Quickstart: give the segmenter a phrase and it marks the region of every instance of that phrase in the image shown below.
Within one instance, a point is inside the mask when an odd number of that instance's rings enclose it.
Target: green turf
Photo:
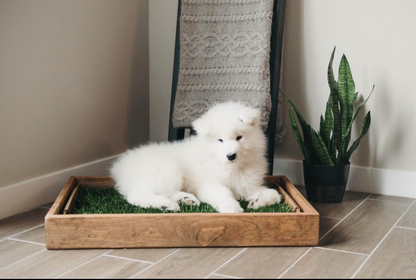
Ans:
[[[87,188],[81,188],[72,214],[125,214],[132,213],[136,214],[155,213],[166,213],[166,211],[152,208],[146,208],[146,209],[134,206],[128,203],[119,192],[110,187],[99,188],[97,187],[91,187]],[[284,203],[276,204],[269,206],[260,208],[255,210],[251,209],[247,209],[248,203],[247,201],[241,201],[240,203],[245,212],[261,212],[268,213],[293,212],[290,206]],[[179,213],[218,213],[215,209],[206,203],[202,203],[199,207],[181,204],[181,209]]]

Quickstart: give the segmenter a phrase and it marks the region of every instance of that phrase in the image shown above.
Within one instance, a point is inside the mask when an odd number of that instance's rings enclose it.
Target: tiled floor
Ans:
[[[44,244],[45,236],[43,218],[47,211],[47,207],[41,208],[4,220],[0,221],[0,278],[207,278],[211,279],[260,278],[416,278],[416,204],[414,199],[399,198],[348,192],[342,204],[325,205],[313,204],[321,214],[321,245],[315,248],[230,248],[208,249],[157,249],[113,250],[55,251],[47,251]]]

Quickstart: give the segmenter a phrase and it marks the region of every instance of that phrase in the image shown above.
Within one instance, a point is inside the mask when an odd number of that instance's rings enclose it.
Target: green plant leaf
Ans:
[[[358,138],[353,144],[344,156],[343,155],[342,162],[344,163],[348,163],[353,152],[357,149],[362,138],[366,135],[369,130],[371,123],[371,116],[370,112],[368,112],[361,126],[360,132]]]
[[[356,119],[362,108],[367,102],[371,96],[374,91],[375,87],[375,85],[373,85],[373,87],[368,97],[362,102],[358,105],[356,109],[350,122],[346,132],[347,134],[347,136],[351,137],[351,133],[354,122]],[[349,139],[348,138],[344,138],[343,141],[342,146],[348,148],[349,143]]]
[[[333,162],[336,163],[337,157],[337,150],[335,144],[335,138],[333,134],[331,137],[330,147],[329,150],[330,156]]]
[[[327,141],[326,143],[327,137],[326,139],[327,131],[326,122],[323,116],[321,114],[320,121],[320,127],[319,132],[322,136],[323,139],[325,143],[325,145],[327,145]]]
[[[329,103],[330,101],[332,112],[333,110],[334,126],[333,132],[334,134],[334,149],[340,149],[342,140],[341,137],[342,133],[341,128],[341,123],[339,103],[338,92],[338,86],[336,81],[335,81],[333,69],[333,63],[336,47],[334,47],[330,60],[328,68],[328,82],[330,90]]]
[[[368,97],[362,102],[358,105],[355,111],[347,129],[347,133],[350,133],[352,129],[353,124],[359,113],[362,108],[367,102],[373,93],[374,89],[375,89],[375,85],[373,85],[373,87]]]
[[[355,83],[354,83],[349,63],[345,55],[343,55],[340,64],[339,68],[338,87],[338,93],[340,102],[341,110],[341,123],[342,139],[342,143],[339,152],[340,152],[340,156],[337,163],[341,163],[340,162],[347,151],[351,136],[351,133],[347,133],[347,129],[351,121],[354,109],[354,102],[357,96],[355,89]]]
[[[333,166],[334,164],[331,159],[328,151],[322,138],[317,132],[312,129],[311,128],[311,133],[313,145],[318,159],[320,164],[323,165],[329,166]]]
[[[313,149],[313,145],[312,143],[310,126],[308,124],[294,104],[285,94],[283,94],[284,96],[288,101],[290,105],[294,110],[296,114],[302,129],[304,142],[305,148],[308,155],[308,158],[304,158],[307,159],[312,163],[314,160],[315,154]]]
[[[341,149],[343,154],[345,154],[349,145],[351,138],[351,129],[350,131],[347,127],[346,135],[343,137],[342,142]],[[349,95],[349,100],[348,102],[352,104],[350,108],[354,109],[354,103],[357,99],[358,95],[358,92],[357,92],[353,95]],[[350,114],[349,112],[347,118],[349,123],[351,124],[352,116],[351,118]]]
[[[325,118],[321,115],[320,130],[320,134],[328,150],[330,149],[331,133],[333,129],[334,123],[332,111],[331,106],[329,102],[328,101],[326,107]]]
[[[356,98],[355,85],[352,75],[349,63],[345,55],[343,55],[340,64],[339,68],[338,83],[338,94],[341,107],[341,121],[342,137],[345,138],[348,133],[346,132],[349,124],[352,118],[354,109],[353,104]]]
[[[310,161],[309,154],[307,151],[305,146],[301,135],[298,127],[297,123],[293,114],[293,107],[291,106],[289,110],[289,113],[290,121],[293,133],[295,138],[298,143],[303,155],[304,155],[305,159],[306,162],[311,163]]]

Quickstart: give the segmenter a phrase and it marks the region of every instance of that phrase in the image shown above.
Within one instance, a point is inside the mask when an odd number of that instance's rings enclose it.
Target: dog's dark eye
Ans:
[[[222,139],[218,139],[219,142],[223,143],[223,140]]]
[[[242,136],[239,136],[235,139],[238,141],[242,139]]]

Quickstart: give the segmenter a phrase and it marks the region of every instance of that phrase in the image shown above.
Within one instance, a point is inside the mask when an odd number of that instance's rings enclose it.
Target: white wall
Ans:
[[[414,81],[415,71],[413,66],[416,62],[416,36],[414,36],[416,25],[416,1],[406,0],[389,1],[383,0],[351,0],[347,1],[315,0],[313,1],[288,1],[286,24],[284,90],[295,102],[308,120],[310,120],[317,129],[320,113],[324,112],[325,104],[329,91],[326,78],[326,72],[329,59],[333,46],[337,45],[336,67],[343,53],[347,54],[353,73],[357,90],[367,96],[371,90],[372,84],[376,84],[376,90],[364,109],[371,110],[372,124],[369,134],[362,142],[352,159],[354,165],[392,170],[416,172],[414,140],[416,136],[416,85]],[[278,147],[278,158],[301,159],[301,155],[290,130],[283,144]],[[360,125],[364,113],[355,127]],[[289,127],[288,119],[285,124]]]
[[[52,201],[71,175],[104,175],[113,157],[130,147],[149,140],[149,103],[148,0],[73,0],[69,1],[41,0],[0,0],[0,219]]]
[[[292,98],[304,115],[314,126],[318,128],[320,115],[324,110],[329,91],[327,84],[326,75],[329,58],[333,47],[337,45],[336,68],[343,53],[347,55],[352,68],[357,90],[367,96],[375,83],[377,88],[364,111],[371,110],[373,123],[368,136],[362,142],[352,159],[353,165],[381,169],[416,172],[416,150],[413,143],[416,138],[416,112],[413,108],[416,103],[416,85],[414,81],[415,72],[412,65],[416,63],[416,39],[414,35],[416,24],[416,1],[406,0],[391,1],[383,0],[351,0],[347,1],[321,0],[308,1],[304,0],[287,1],[285,44],[284,92]],[[172,75],[174,39],[177,1],[151,0],[150,5],[150,104],[151,111],[150,124],[150,138],[155,141],[166,140]],[[301,160],[302,156],[292,134],[288,121],[286,109],[286,124],[288,132],[284,142],[277,147],[277,159]],[[363,118],[363,113],[358,119],[356,129]]]
[[[148,0],[115,1],[111,0],[77,0],[65,1],[43,0],[0,0],[0,178],[0,188],[14,183],[121,153],[128,147],[148,140],[149,135],[148,40]]]

